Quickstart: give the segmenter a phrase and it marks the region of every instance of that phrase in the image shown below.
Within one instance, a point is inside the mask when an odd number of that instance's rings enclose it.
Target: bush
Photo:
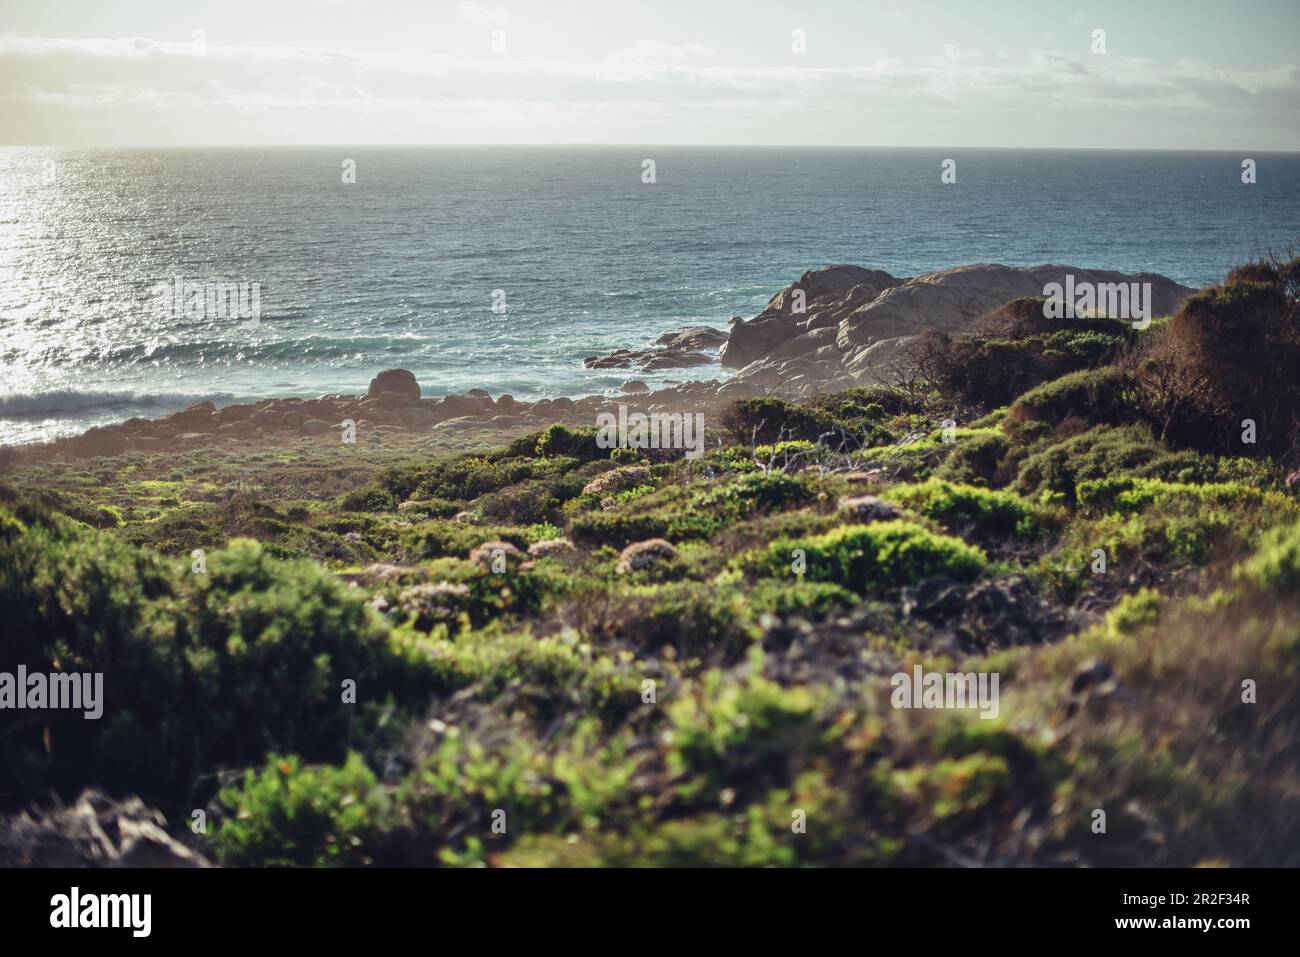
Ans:
[[[1212,477],[1213,463],[1190,451],[1174,452],[1151,436],[1144,426],[1117,428],[1100,426],[1041,449],[1027,456],[1020,465],[1015,484],[1016,489],[1024,494],[1051,492],[1073,502],[1079,482],[1119,475],[1159,478],[1180,481],[1195,481]]]
[[[1265,535],[1254,555],[1233,570],[1236,580],[1252,583],[1257,587],[1275,592],[1281,595],[1295,595],[1300,593],[1300,523],[1273,529]]]
[[[1019,397],[1010,407],[1007,418],[1007,426],[1013,438],[1020,423],[1043,422],[1056,426],[1071,418],[1094,424],[1119,424],[1140,418],[1134,380],[1130,373],[1110,365],[1100,369],[1075,372],[1039,386]]]
[[[620,548],[637,541],[652,538],[666,538],[672,542],[707,539],[728,526],[748,518],[809,501],[815,496],[806,479],[777,471],[747,473],[719,482],[691,487],[671,486],[660,491],[639,494],[609,510],[578,515],[572,519],[570,531],[575,541]]]
[[[226,811],[210,839],[215,859],[225,866],[298,867],[361,866],[373,863],[369,855],[392,824],[388,816],[388,805],[373,773],[354,752],[341,767],[302,768],[299,758],[271,756],[262,771],[247,770],[241,787],[227,788],[220,796]]]
[[[770,614],[801,617],[814,621],[821,621],[858,603],[858,596],[844,587],[830,582],[798,581],[783,582],[778,580],[764,579],[754,584],[747,593],[750,608],[755,615]]]
[[[482,517],[490,521],[514,524],[531,524],[549,521],[558,517],[564,504],[582,493],[584,482],[579,476],[566,476],[558,479],[543,479],[526,481],[480,496],[477,508]]]
[[[1271,257],[1248,263],[1230,273],[1223,284],[1194,293],[1167,325],[1150,337],[1130,364],[1143,389],[1144,411],[1160,435],[1179,445],[1226,454],[1265,451],[1289,466],[1300,461],[1300,256],[1285,262]],[[1251,418],[1257,423],[1256,446],[1242,445],[1242,419]]]
[[[690,506],[690,510],[712,514],[724,514],[730,520],[783,509],[789,506],[804,503],[813,497],[806,480],[780,472],[746,474],[717,485],[712,486],[695,496]]]
[[[388,489],[373,487],[367,487],[345,495],[342,500],[341,506],[344,510],[358,512],[391,512],[396,511],[397,499]]]
[[[721,425],[741,445],[762,444],[770,445],[780,441],[800,439],[816,442],[823,434],[834,430],[835,424],[830,415],[773,397],[757,397],[736,400],[721,415]]]
[[[1104,578],[1088,574],[1096,548],[1105,551],[1108,572],[1142,584],[1159,585],[1178,578],[1176,571],[1207,564],[1216,558],[1232,558],[1255,546],[1263,533],[1280,519],[1295,516],[1295,504],[1279,495],[1246,487],[1192,486],[1140,480],[1131,486],[1126,482],[1083,484],[1080,489],[1086,509],[1070,524],[1057,550],[1045,559],[1041,569],[1061,600],[1073,600],[1084,586],[1105,587]]]
[[[998,432],[975,434],[958,443],[936,472],[937,476],[951,481],[973,484],[995,485],[1002,484],[1001,467],[1010,450],[1010,443],[1004,434]]]
[[[558,479],[582,464],[577,458],[559,455],[548,459],[510,458],[499,453],[462,455],[440,463],[390,469],[381,476],[378,484],[387,489],[399,500],[415,497],[422,499],[435,498],[453,502],[466,502],[488,493],[531,479]]]
[[[926,330],[910,345],[909,351],[919,370],[944,396],[963,404],[989,409],[1007,404],[1029,389],[1072,372],[1095,368],[1115,361],[1136,336],[1129,323],[1103,318],[1050,319],[1044,315],[1043,297],[1017,299],[981,318],[971,335],[955,338],[939,330]]]
[[[744,784],[761,795],[761,786],[778,786],[789,783],[792,754],[806,759],[816,754],[823,742],[816,722],[815,701],[808,688],[783,688],[756,675],[743,682],[724,682],[721,672],[714,670],[702,675],[696,693],[676,698],[668,708],[673,728],[668,763],[670,771],[684,779],[677,789],[687,798],[716,799],[717,792],[726,784]]]
[[[1295,502],[1280,493],[1268,492],[1240,483],[1219,483],[1189,484],[1149,478],[1117,477],[1080,482],[1077,491],[1079,505],[1096,512],[1113,511],[1123,513],[1140,512],[1153,505],[1175,500],[1196,506],[1201,504],[1225,507],[1244,512],[1262,505],[1271,507],[1282,513],[1295,513],[1300,507]]]
[[[933,478],[921,484],[895,486],[885,493],[885,498],[943,523],[974,529],[987,534],[1032,539],[1042,532],[1037,510],[1023,499],[1011,492],[982,489]]]
[[[954,537],[934,533],[913,523],[898,520],[864,525],[844,526],[818,536],[778,540],[759,552],[744,556],[739,560],[742,567],[766,577],[787,578],[792,575],[795,549],[802,550],[806,564],[807,581],[834,583],[863,595],[912,584],[931,577],[946,577],[962,581],[973,580],[985,568],[986,560],[982,551]]]
[[[377,718],[389,697],[414,704],[429,679],[427,664],[392,645],[387,628],[365,605],[365,597],[309,561],[279,562],[250,540],[206,554],[206,572],[194,574],[189,562],[168,562],[63,519],[19,509],[24,531],[9,521],[0,548],[0,619],[6,622],[7,639],[0,648],[0,670],[13,672],[20,662],[32,672],[103,672],[105,706],[100,720],[84,720],[81,712],[51,711],[46,721],[0,733],[0,762],[7,770],[0,801],[11,806],[52,790],[69,797],[87,785],[137,794],[167,811],[191,806],[201,778],[216,767],[257,763],[271,750],[298,752],[314,760],[341,757],[344,743],[377,732]],[[356,681],[358,705],[342,704],[342,681]]]
[[[588,591],[577,594],[565,614],[585,633],[605,641],[655,654],[663,647],[671,647],[685,655],[731,657],[743,650],[754,636],[755,630],[750,608],[743,594],[733,587],[721,587],[717,584],[683,581],[656,585],[631,585],[611,590]]]
[[[430,581],[401,591],[393,615],[406,617],[417,630],[429,632],[435,624],[445,624],[452,635],[460,630],[462,614],[473,628],[510,616],[526,615],[537,611],[548,594],[564,589],[564,578],[558,570],[540,568],[524,571],[507,557],[506,571],[495,572],[489,567],[474,561],[446,558],[430,562],[425,569]]]
[[[596,442],[598,430],[593,428],[574,429],[557,423],[550,426],[541,433],[536,443],[536,455],[543,458],[562,456],[572,457],[585,461],[608,458],[611,450],[600,448]]]
[[[602,511],[583,514],[573,518],[570,527],[570,534],[574,541],[590,545],[606,545],[621,549],[634,542],[668,535],[669,523],[664,516],[639,512],[611,512]]]
[[[813,407],[826,413],[838,422],[855,423],[862,417],[869,417],[874,420],[884,415],[894,416],[925,411],[925,404],[913,393],[900,387],[878,385],[851,389],[819,396],[812,402]]]
[[[401,532],[398,548],[399,555],[406,561],[414,562],[437,558],[452,557],[465,558],[476,547],[486,541],[499,540],[508,542],[521,549],[526,549],[529,543],[526,530],[507,526],[485,526],[452,520],[439,519],[423,522]]]

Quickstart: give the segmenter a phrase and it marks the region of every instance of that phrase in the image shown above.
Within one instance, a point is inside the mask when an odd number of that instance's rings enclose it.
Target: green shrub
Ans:
[[[1041,422],[1058,425],[1068,419],[1079,419],[1092,424],[1117,424],[1135,421],[1140,417],[1136,400],[1135,383],[1130,373],[1113,366],[1078,371],[1041,385],[1020,396],[1010,407],[1007,418],[1007,425],[1013,436],[1020,423]]]
[[[401,503],[399,509],[405,511],[409,509],[419,516],[426,518],[442,519],[450,518],[462,510],[459,504],[440,497],[431,497],[411,500],[407,503]],[[320,527],[326,527],[326,523],[322,523]]]
[[[971,528],[987,534],[1031,539],[1039,536],[1043,531],[1036,508],[1014,493],[982,489],[933,478],[921,484],[893,486],[884,493],[885,498],[942,523]]]
[[[817,726],[814,695],[805,687],[783,688],[753,673],[745,682],[726,682],[720,672],[712,669],[700,678],[695,693],[678,697],[668,706],[672,729],[668,767],[682,782],[677,788],[686,800],[715,798],[718,791],[727,785],[748,787],[781,785],[790,782],[791,755],[798,755],[806,761],[822,748],[823,741]]]
[[[1282,488],[1287,471],[1270,458],[1252,458],[1244,456],[1229,456],[1218,458],[1213,479],[1219,482],[1239,482],[1262,488]]]
[[[438,498],[453,502],[469,502],[482,495],[528,480],[558,479],[583,464],[578,458],[557,454],[549,458],[508,457],[501,453],[462,455],[439,463],[393,468],[380,475],[379,484],[393,493],[398,500],[409,498]]]
[[[1251,583],[1257,587],[1275,592],[1281,595],[1295,595],[1300,593],[1300,522],[1272,529],[1264,537],[1254,555],[1234,569],[1234,576],[1237,580]]]
[[[583,461],[608,458],[611,450],[599,448],[596,441],[599,430],[592,428],[574,429],[557,423],[550,426],[541,433],[536,443],[536,455],[545,458],[561,456],[573,457]]]
[[[695,486],[675,486],[636,495],[608,510],[577,515],[572,519],[570,531],[576,541],[619,548],[649,538],[662,537],[674,542],[708,539],[724,528],[746,519],[813,500],[814,493],[808,480],[778,471],[746,473],[718,482]]]
[[[1242,511],[1266,505],[1281,514],[1300,512],[1300,504],[1280,493],[1267,492],[1240,482],[1193,484],[1127,476],[1079,482],[1077,493],[1079,505],[1095,512],[1114,511],[1123,513],[1140,512],[1155,504],[1176,500],[1188,503],[1220,506]]]
[[[302,767],[299,758],[271,756],[261,771],[248,770],[240,787],[227,788],[220,795],[226,810],[210,839],[215,860],[226,866],[298,867],[363,866],[373,862],[369,855],[391,826],[387,801],[373,773],[354,752],[341,767]]]
[[[581,476],[572,475],[554,479],[541,479],[524,481],[480,496],[477,503],[477,510],[482,517],[490,521],[512,524],[531,524],[549,521],[558,517],[564,503],[581,495],[585,482]]]
[[[1144,426],[1116,428],[1100,426],[1042,448],[1027,456],[1020,465],[1015,484],[1017,490],[1025,494],[1053,492],[1073,501],[1078,483],[1118,475],[1159,478],[1180,481],[1195,481],[1212,477],[1213,463],[1190,451],[1173,452],[1152,437]]]
[[[11,806],[52,790],[69,797],[88,784],[137,794],[169,811],[192,799],[199,780],[215,767],[257,763],[270,751],[295,751],[313,760],[340,757],[345,743],[378,732],[377,718],[391,697],[414,705],[429,679],[427,664],[395,646],[382,622],[365,606],[365,594],[348,588],[311,561],[276,561],[255,542],[239,541],[205,556],[206,570],[195,574],[189,561],[168,562],[58,517],[19,510],[27,529],[18,535],[12,522],[0,547],[0,618],[6,622],[7,639],[0,647],[0,670],[12,672],[20,662],[32,672],[103,672],[104,716],[85,721],[80,712],[50,711],[47,720],[0,736],[0,762],[7,771],[0,802]],[[356,681],[357,705],[342,704],[343,681]]]
[[[536,523],[523,530],[529,544],[544,541],[556,540],[564,537],[563,529],[549,523]]]
[[[981,550],[951,536],[937,534],[910,522],[898,520],[864,525],[844,526],[818,536],[777,540],[759,552],[740,557],[741,566],[760,575],[777,578],[791,577],[795,549],[802,550],[806,564],[805,575],[809,581],[835,583],[862,595],[915,583],[930,577],[944,577],[968,581],[974,579],[984,568],[986,560]]]
[[[559,718],[598,716],[604,728],[612,728],[642,704],[640,697],[645,667],[624,649],[612,654],[607,647],[597,647],[571,627],[547,636],[493,626],[461,632],[452,639],[433,638],[425,641],[437,663],[439,696],[456,695],[458,701],[473,700],[492,707],[508,697],[512,715],[525,716],[540,730],[545,730]]]
[[[609,757],[615,768],[593,765],[576,745],[559,760],[515,724],[496,724],[498,734],[484,738],[457,727],[449,728],[396,790],[395,798],[410,826],[418,861],[438,860],[449,865],[481,865],[487,859],[486,839],[507,847],[515,834],[555,832],[582,819],[584,815],[601,816],[607,799],[605,787],[624,788],[628,771],[618,766],[617,754]],[[508,829],[506,836],[493,835],[494,809],[507,811]],[[600,725],[589,717],[577,723],[587,736],[597,734]]]
[[[752,613],[756,615],[773,614],[784,616],[798,616],[814,621],[822,621],[837,613],[852,607],[859,602],[858,596],[844,587],[830,582],[808,581],[793,581],[787,582],[771,579],[763,579],[753,585],[746,593]]]
[[[972,335],[956,337],[934,329],[920,335],[908,348],[921,372],[947,397],[961,404],[990,408],[1010,403],[1027,390],[1074,372],[1094,368],[1115,361],[1136,337],[1129,323],[1099,317],[1046,318],[1043,297],[1018,299],[981,318]]]
[[[780,441],[801,439],[815,442],[824,434],[833,430],[835,426],[833,419],[825,413],[797,405],[775,397],[756,397],[734,401],[721,415],[721,425],[738,442],[746,446],[753,444],[772,444]]]
[[[1080,492],[1084,513],[1095,518],[1077,518],[1071,525],[1058,552],[1046,560],[1044,568],[1049,582],[1063,600],[1072,600],[1092,579],[1088,573],[1094,548],[1105,550],[1109,572],[1116,573],[1168,576],[1175,569],[1206,565],[1216,557],[1233,556],[1255,546],[1264,532],[1280,520],[1290,521],[1300,506],[1283,495],[1237,484],[1188,485],[1143,479],[1113,479],[1081,484]]]
[[[445,558],[429,562],[424,568],[430,582],[401,592],[392,614],[410,622],[419,631],[430,631],[435,624],[445,624],[453,634],[460,629],[459,618],[462,614],[471,626],[478,627],[511,616],[527,615],[537,611],[547,596],[560,592],[567,586],[562,572],[540,566],[530,571],[521,571],[517,564],[507,562],[506,571],[496,572],[477,563],[458,559]]]
[[[660,584],[624,586],[615,590],[601,589],[598,593],[578,592],[566,614],[586,633],[602,640],[652,653],[669,646],[685,655],[732,657],[746,647],[756,634],[752,610],[744,594],[736,588],[717,584],[683,581]]]
[[[726,515],[729,522],[739,518],[784,509],[790,506],[807,502],[813,496],[808,483],[801,478],[781,472],[745,474],[720,484],[709,487],[695,496],[689,506],[692,511]]]
[[[952,481],[973,484],[993,485],[1000,484],[1000,467],[1010,451],[1010,442],[1002,432],[982,432],[957,443],[950,454],[936,472],[936,476]]]
[[[341,506],[344,510],[360,512],[396,512],[397,500],[392,492],[383,488],[367,487],[348,494],[342,499]]]
[[[798,440],[782,441],[775,444],[759,445],[753,448],[753,455],[757,462],[770,467],[781,468],[790,465],[817,462],[817,452],[823,447],[812,441],[800,439]]]
[[[669,524],[666,517],[655,514],[648,514],[641,512],[601,511],[583,514],[573,518],[570,525],[570,533],[575,542],[591,545],[606,545],[620,549],[635,542],[668,535]]]
[[[1138,592],[1124,595],[1108,615],[1103,627],[1112,639],[1120,640],[1134,635],[1158,622],[1162,610],[1167,603],[1158,591],[1148,588],[1142,588]]]
[[[453,520],[439,519],[419,523],[408,529],[403,529],[399,537],[398,553],[405,561],[414,562],[447,557],[465,558],[476,547],[487,541],[506,541],[523,550],[530,544],[526,530],[509,526],[486,526]]]
[[[754,461],[751,448],[747,445],[727,445],[708,449],[696,462],[696,466],[706,475],[721,473],[742,473],[758,470],[758,465]]]

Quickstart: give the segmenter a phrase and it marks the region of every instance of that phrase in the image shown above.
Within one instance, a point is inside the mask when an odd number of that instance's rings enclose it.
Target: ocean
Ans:
[[[1233,264],[1267,251],[1284,251],[1300,237],[1300,154],[1108,151],[516,146],[512,147],[344,147],[99,150],[0,147],[0,445],[43,440],[138,415],[159,416],[202,398],[219,403],[364,390],[374,373],[393,366],[413,370],[428,397],[479,388],[524,399],[613,391],[628,377],[650,383],[721,375],[716,366],[651,374],[583,369],[582,357],[645,344],[666,330],[691,323],[725,327],[732,316],[753,316],[778,289],[821,264],[852,263],[907,275],[974,262],[1045,263],[1157,272],[1194,287],[1216,282]],[[189,310],[162,297],[179,279],[206,289],[231,287],[232,308]],[[1240,165],[1247,156],[1257,163],[1257,183],[1243,185]],[[956,184],[940,183],[941,163],[956,160]],[[254,319],[233,309],[258,297]],[[653,160],[654,183],[644,182],[645,160]]]

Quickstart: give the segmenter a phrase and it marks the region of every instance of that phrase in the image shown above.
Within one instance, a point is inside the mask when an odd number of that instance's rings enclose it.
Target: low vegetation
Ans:
[[[1300,865],[1300,499],[1297,495],[1297,261],[1245,266],[1145,332],[1108,319],[1047,322],[1037,300],[1019,300],[986,319],[973,337],[920,342],[927,378],[905,387],[852,389],[802,405],[774,397],[736,402],[721,423],[725,441],[698,457],[599,448],[593,430],[555,426],[495,448],[433,454],[418,439],[393,440],[374,454],[317,447],[148,455],[14,467],[0,486],[0,672],[104,673],[105,713],[6,710],[0,718],[0,811],[72,796],[89,786],[141,797],[165,811],[178,837],[228,865]],[[1000,675],[997,711],[893,708],[891,675],[924,670]],[[196,809],[208,814],[205,835],[185,827]]]

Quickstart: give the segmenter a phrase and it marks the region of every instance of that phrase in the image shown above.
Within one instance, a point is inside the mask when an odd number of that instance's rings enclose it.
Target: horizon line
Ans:
[[[719,149],[858,150],[1041,151],[1131,153],[1217,153],[1300,154],[1300,147],[1287,149],[1253,149],[1249,147],[1124,147],[1094,146],[995,146],[847,144],[721,143],[598,143],[492,142],[458,143],[429,142],[413,143],[396,142],[376,143],[334,142],[299,143],[215,143],[194,142],[190,143],[150,143],[128,144],[96,143],[0,143],[0,149],[159,149],[209,149],[218,150],[260,148],[265,149],[390,148],[494,148],[623,149],[698,148]]]

